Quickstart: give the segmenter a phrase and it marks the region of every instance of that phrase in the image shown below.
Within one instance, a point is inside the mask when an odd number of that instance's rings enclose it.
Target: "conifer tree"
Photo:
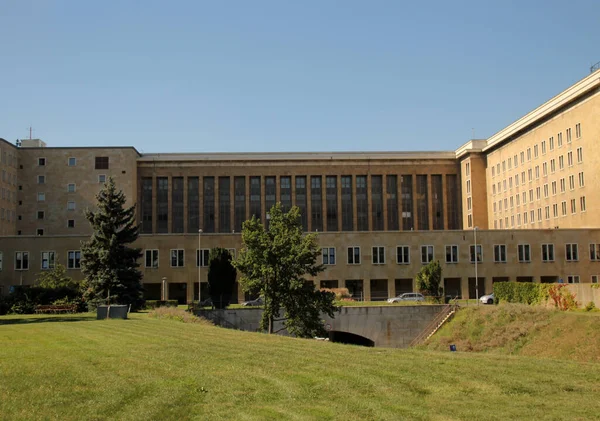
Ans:
[[[142,255],[141,249],[128,246],[137,240],[139,233],[139,228],[135,220],[135,205],[125,209],[126,197],[121,190],[117,190],[113,179],[109,178],[106,184],[97,195],[97,212],[86,210],[85,215],[92,227],[93,233],[89,241],[82,243],[82,254],[81,265],[82,271],[86,278],[86,290],[84,296],[92,308],[109,299],[111,304],[131,304],[132,309],[140,309],[144,302],[143,297],[142,274],[140,270],[138,261]]]

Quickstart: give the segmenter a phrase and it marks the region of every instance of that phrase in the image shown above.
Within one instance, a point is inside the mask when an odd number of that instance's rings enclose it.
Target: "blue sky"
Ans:
[[[590,64],[600,60],[598,21],[600,5],[599,1],[530,1],[474,2],[330,1],[110,1],[57,1],[3,0],[0,4],[0,136],[10,141],[28,137],[28,126],[51,146],[131,145],[144,152],[410,150],[453,150],[470,138],[474,127],[476,138],[486,138],[588,74]]]

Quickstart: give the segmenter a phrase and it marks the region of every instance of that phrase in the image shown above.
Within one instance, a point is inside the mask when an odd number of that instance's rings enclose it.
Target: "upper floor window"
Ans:
[[[45,166],[46,164],[46,158],[38,158],[38,166]]]
[[[76,158],[74,157],[69,157],[68,160],[68,166],[76,166]]]
[[[80,266],[81,260],[81,253],[78,249],[74,251],[68,251],[67,253],[68,259],[68,263],[67,268],[70,269],[80,269],[81,265]]]
[[[55,252],[53,251],[42,251],[41,254],[41,268],[42,270],[53,269],[55,266]]]
[[[400,264],[410,264],[410,248],[407,244],[402,246],[397,246],[397,263]]]
[[[567,128],[569,129],[566,129],[566,139],[567,143],[570,143],[572,139],[571,136],[571,128]]]
[[[528,148],[527,151],[527,161],[530,161],[531,159],[531,148]]]
[[[557,145],[559,148],[562,147],[563,143],[562,138],[562,133],[558,133],[557,136]]]
[[[74,193],[76,191],[76,187],[75,183],[69,183],[68,186],[68,192],[70,193]]]
[[[95,168],[96,170],[105,169],[109,169],[109,157],[95,157]]]
[[[568,275],[567,277],[567,281],[569,284],[574,283],[580,283],[580,279],[579,275]]]
[[[538,147],[537,143],[535,146],[534,144],[534,158],[538,158],[539,154]]]
[[[581,136],[581,127],[580,123],[577,123],[575,127],[576,129],[576,138],[580,138]]]
[[[495,245],[494,246],[494,262],[506,263],[506,245],[502,244],[498,245],[499,244]]]
[[[40,202],[46,201],[45,200],[45,193],[38,193],[37,197],[37,201]]]
[[[335,265],[336,263],[336,255],[335,251],[336,251],[335,247],[323,247],[322,250],[322,263],[325,265]]]
[[[574,243],[570,243],[565,245],[566,255],[566,261],[578,261],[578,244]]]
[[[76,209],[76,205],[74,201],[69,201],[67,204],[67,210],[74,210]]]
[[[352,246],[354,247],[348,247],[347,250],[347,263],[350,264],[360,264],[360,247]]]
[[[38,175],[37,178],[37,183],[40,184],[45,184],[45,176],[43,175]]]
[[[546,154],[546,141],[542,141],[541,144],[541,148],[542,154]]]
[[[106,176],[105,174],[101,174],[99,175],[98,176],[98,183],[103,184],[106,182]]]
[[[593,261],[600,261],[600,244],[596,243],[597,244],[590,244],[590,260]]]
[[[531,260],[531,254],[530,245],[528,244],[519,244],[518,247],[518,258],[519,262],[530,262]]]
[[[183,249],[171,249],[170,251],[170,255],[171,267],[184,267],[184,255],[185,253]]]
[[[471,175],[470,174],[470,164],[468,161],[465,166],[466,177],[467,176]]]
[[[202,249],[198,250],[197,248],[196,253],[196,267],[208,267],[209,263],[209,259],[210,249]]]
[[[554,244],[542,244],[542,261],[545,262],[550,262],[554,261]]]
[[[432,245],[424,245],[422,246],[421,247],[421,263],[426,264],[432,261],[433,261],[434,255],[434,246]]]
[[[478,263],[482,262],[483,260],[482,251],[482,247],[481,243],[476,245],[470,245],[470,261],[471,263],[475,263],[475,259],[476,257]]]
[[[446,263],[458,263],[458,245],[447,245],[445,246],[446,250]]]
[[[149,249],[145,250],[145,267],[148,268],[158,268],[159,266],[159,250],[155,249]]]
[[[583,147],[578,147],[577,150],[577,162],[580,163],[583,161],[582,148]]]
[[[27,251],[18,251],[16,252],[15,253],[15,270],[28,270],[29,268],[29,252]]]
[[[381,246],[375,246],[373,247],[372,248],[372,263],[375,264],[385,264],[385,247]]]
[[[550,137],[549,140],[549,147],[550,151],[554,150],[554,137]]]

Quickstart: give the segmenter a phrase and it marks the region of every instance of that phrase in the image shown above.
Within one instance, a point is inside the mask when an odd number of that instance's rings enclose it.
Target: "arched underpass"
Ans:
[[[330,342],[342,343],[343,344],[357,345],[369,347],[374,347],[375,343],[370,339],[363,336],[348,332],[338,331],[329,331],[329,338]]]

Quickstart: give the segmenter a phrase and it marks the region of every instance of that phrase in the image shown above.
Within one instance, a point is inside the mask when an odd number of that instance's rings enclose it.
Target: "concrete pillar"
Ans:
[[[371,292],[370,279],[365,279],[361,282],[363,282],[363,300],[366,301],[371,301]]]
[[[395,279],[389,279],[387,280],[388,298],[391,298],[397,295],[395,291]]]

